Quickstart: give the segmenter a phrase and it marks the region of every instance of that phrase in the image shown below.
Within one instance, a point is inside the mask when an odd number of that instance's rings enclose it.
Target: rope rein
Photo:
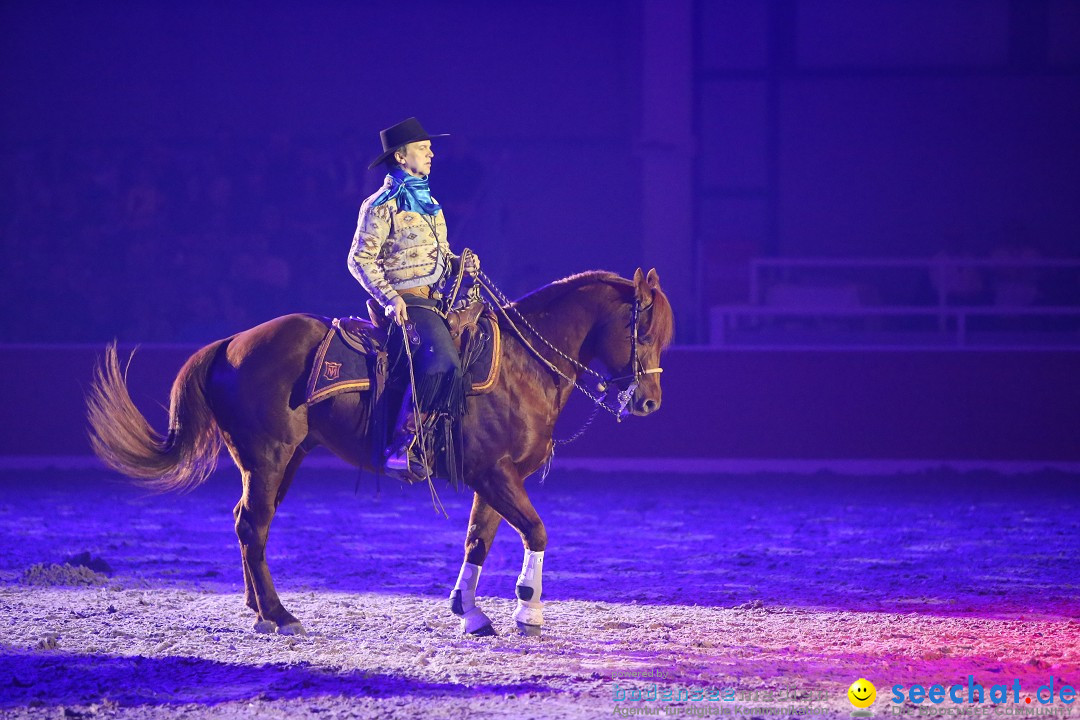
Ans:
[[[613,378],[603,376],[569,355],[554,345],[537,330],[486,274],[478,270],[475,274],[476,279],[484,290],[489,294],[517,336],[529,351],[554,373],[570,383],[595,404],[593,413],[578,432],[568,439],[555,442],[566,445],[580,437],[591,424],[600,408],[615,416],[617,423],[621,421],[642,375],[661,373],[663,368],[644,369],[637,355],[638,327],[638,318],[641,312],[648,309],[652,303],[642,309],[635,295],[631,313],[631,374]],[[631,380],[627,388],[617,393],[618,407],[611,407],[605,400],[605,395],[595,396],[573,377],[563,372],[557,365],[542,354],[529,342],[510,316],[508,310],[513,311],[522,324],[542,343],[580,372],[594,377],[599,380],[598,389],[601,393],[606,393],[612,384],[627,379]]]
[[[636,296],[632,304],[630,324],[631,331],[630,362],[631,374],[617,377],[605,377],[557,347],[529,322],[513,303],[482,270],[472,272],[474,283],[469,299],[479,299],[479,293],[473,294],[478,286],[487,293],[525,348],[556,376],[568,382],[594,404],[592,412],[576,432],[566,439],[553,439],[551,449],[542,469],[541,482],[545,480],[550,471],[556,447],[570,444],[584,435],[602,409],[612,415],[617,422],[621,422],[642,375],[662,373],[661,367],[645,369],[637,355],[638,333],[638,319],[640,314],[651,307],[652,303],[642,308]],[[569,375],[537,349],[526,337],[510,315],[510,311],[544,345],[558,356],[570,364],[572,371]],[[446,512],[437,494],[429,472],[426,443],[422,438],[424,434],[422,428],[418,433],[421,453],[433,504],[445,516]],[[458,271],[446,307],[453,307],[460,291],[466,261],[473,251],[464,249]],[[408,358],[415,417],[420,418],[413,366],[413,359],[407,330],[403,326],[404,342]],[[613,384],[627,379],[631,380],[626,389],[617,393],[618,407],[613,407],[606,402],[606,394]],[[598,379],[597,389],[602,393],[597,397],[578,381],[574,371]]]
[[[411,398],[417,432],[415,441],[419,446],[419,455],[424,467],[425,477],[432,499],[433,507],[445,517],[449,518],[445,508],[438,495],[432,479],[425,431],[422,420],[422,415],[420,410],[413,364],[410,333],[408,326],[404,324],[401,328],[403,335],[403,342],[408,361]],[[408,457],[408,449],[406,449],[406,457]]]
[[[487,291],[523,345],[543,364],[554,373],[569,383],[592,401],[598,409],[603,409],[614,416],[617,421],[621,421],[621,411],[611,407],[605,402],[604,396],[596,397],[574,377],[565,373],[531,344],[507,312],[508,308],[513,311],[520,321],[543,343],[558,355],[566,360],[575,368],[599,379],[601,388],[606,389],[608,379],[574,359],[548,341],[539,331],[534,328],[482,271],[477,274],[482,288]]]

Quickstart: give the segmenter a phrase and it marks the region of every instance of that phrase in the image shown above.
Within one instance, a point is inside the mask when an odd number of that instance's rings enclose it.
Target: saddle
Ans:
[[[352,316],[335,319],[317,349],[306,388],[305,403],[310,405],[342,393],[373,391],[376,398],[382,395],[388,376],[387,341],[392,324],[372,299],[367,302],[368,319]],[[451,336],[457,346],[469,395],[480,395],[491,391],[498,379],[501,337],[497,317],[491,307],[481,300],[476,300],[460,309],[448,313],[447,318]]]

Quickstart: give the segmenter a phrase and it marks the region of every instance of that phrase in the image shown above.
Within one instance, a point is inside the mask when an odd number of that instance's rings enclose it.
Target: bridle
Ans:
[[[644,369],[637,352],[639,330],[638,321],[640,314],[651,308],[654,301],[642,308],[635,292],[634,301],[631,311],[630,328],[630,367],[634,373],[607,379],[601,382],[598,388],[602,393],[613,383],[617,383],[627,379],[631,381],[625,390],[620,391],[617,395],[619,401],[618,412],[619,410],[618,421],[625,415],[625,409],[631,399],[643,376],[650,374],[658,374],[663,372],[662,367],[658,366],[654,368]]]
[[[477,270],[476,279],[480,285],[491,297],[525,347],[556,375],[569,382],[595,404],[594,413],[579,432],[565,442],[569,442],[577,438],[591,423],[596,411],[602,409],[613,415],[618,423],[628,415],[627,407],[643,377],[650,374],[659,374],[664,370],[659,366],[647,369],[643,366],[637,353],[638,339],[638,321],[641,313],[652,307],[652,302],[642,308],[636,292],[631,310],[630,331],[630,374],[614,377],[605,377],[559,349],[536,330],[504,294],[499,290],[485,273]],[[537,339],[583,374],[590,375],[599,380],[596,388],[601,394],[596,396],[582,385],[577,379],[566,374],[556,365],[537,350],[525,337],[508,313],[508,309],[514,312],[520,322],[526,326]],[[617,404],[614,408],[606,402],[607,393],[611,387],[624,380],[631,380],[627,387],[616,394]]]

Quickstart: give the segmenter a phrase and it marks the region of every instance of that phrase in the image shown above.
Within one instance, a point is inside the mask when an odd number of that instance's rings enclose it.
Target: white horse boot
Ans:
[[[462,617],[462,632],[479,636],[486,636],[495,635],[490,619],[480,608],[475,605],[475,597],[478,581],[482,566],[465,561],[462,566],[455,586],[450,595],[452,613]]]
[[[540,600],[542,588],[542,572],[544,551],[533,551],[526,549],[524,555],[523,566],[517,581],[516,594],[518,601],[513,617],[517,624],[519,632],[525,635],[539,635],[543,620],[542,604]]]

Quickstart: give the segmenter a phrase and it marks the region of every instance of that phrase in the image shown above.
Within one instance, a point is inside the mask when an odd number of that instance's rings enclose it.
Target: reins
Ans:
[[[552,446],[541,475],[541,483],[548,476],[557,446],[569,444],[581,437],[591,425],[602,408],[620,422],[628,413],[626,409],[643,376],[662,373],[662,367],[644,368],[637,352],[640,314],[652,307],[652,303],[642,307],[636,293],[631,307],[630,330],[630,374],[616,377],[605,377],[561,350],[539,332],[484,272],[477,270],[473,274],[474,282],[468,294],[471,301],[480,299],[480,289],[486,292],[524,347],[555,375],[569,383],[593,402],[593,410],[577,432],[565,439],[553,439]],[[568,362],[574,370],[597,379],[599,396],[593,394],[573,376],[566,373],[554,362],[550,360],[531,343],[510,315],[510,311],[542,343],[559,357]],[[455,306],[462,284],[465,263],[472,250],[465,249],[445,305],[448,310]],[[409,359],[410,381],[413,390],[414,410],[419,418],[419,407],[416,403],[415,378],[413,374],[411,349],[406,328],[402,328],[404,345]],[[617,392],[618,406],[612,407],[606,400],[607,393],[616,383],[630,379],[627,389]],[[434,506],[445,515],[445,510],[439,500],[428,472],[427,479]],[[427,466],[427,448],[422,440],[420,448],[425,466]]]
[[[425,479],[429,489],[435,510],[445,517],[450,518],[439,498],[433,482],[430,469],[431,465],[427,447],[419,402],[413,364],[413,357],[411,345],[415,331],[409,324],[401,327],[405,352],[408,360],[411,402],[417,430],[416,441],[419,446],[419,454],[425,470]],[[419,343],[419,337],[415,338]]]
[[[638,319],[641,312],[651,307],[652,303],[642,309],[635,295],[631,313],[631,367],[633,374],[616,377],[605,377],[562,351],[541,334],[523,315],[485,273],[477,271],[476,280],[491,297],[518,338],[533,355],[552,372],[570,383],[595,404],[593,412],[579,431],[568,439],[555,442],[566,445],[580,437],[592,422],[600,408],[613,415],[618,423],[623,417],[642,376],[663,372],[661,367],[644,369],[637,354],[638,334]],[[596,387],[602,394],[596,397],[575,378],[565,373],[528,341],[521,330],[510,316],[508,310],[512,310],[522,324],[541,342],[583,374],[591,375],[600,381]],[[628,379],[632,380],[627,388],[617,393],[618,406],[613,408],[606,401],[606,392],[616,383]]]

